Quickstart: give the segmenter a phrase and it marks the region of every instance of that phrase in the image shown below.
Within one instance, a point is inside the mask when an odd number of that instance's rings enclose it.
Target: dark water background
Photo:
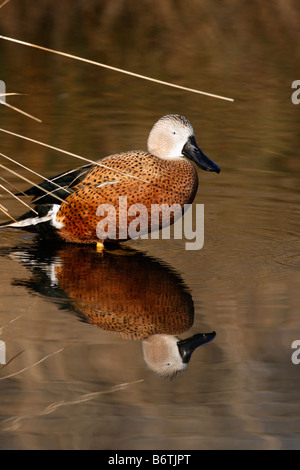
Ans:
[[[0,365],[0,448],[5,449],[294,449],[300,448],[300,365],[292,364],[292,342],[299,339],[300,275],[299,209],[300,193],[299,118],[300,107],[291,102],[292,82],[299,79],[300,8],[296,2],[234,1],[103,1],[9,1],[0,11],[0,34],[5,35],[175,83],[234,98],[232,103],[168,88],[16,44],[0,40],[0,79],[6,82],[7,91],[25,94],[6,98],[9,103],[43,120],[41,124],[1,105],[0,127],[92,159],[135,148],[146,149],[146,140],[153,123],[165,113],[183,113],[193,124],[198,144],[222,169],[220,176],[199,171],[200,183],[196,202],[205,204],[205,244],[200,251],[186,251],[184,240],[154,240],[132,241],[128,245],[134,252],[106,255],[101,259],[92,247],[39,247],[35,236],[11,231],[1,232],[0,304],[0,338],[6,345],[6,364]],[[196,350],[186,370],[170,381],[158,377],[143,358],[143,341],[155,323],[158,332],[185,338],[196,333],[217,331],[213,342]],[[74,158],[1,133],[1,152],[47,177],[78,165]],[[15,217],[25,209],[2,190],[0,202]],[[1,169],[7,187],[9,182],[24,190],[29,184]],[[38,182],[39,178],[1,158],[1,163]],[[82,320],[104,311],[99,327]]]

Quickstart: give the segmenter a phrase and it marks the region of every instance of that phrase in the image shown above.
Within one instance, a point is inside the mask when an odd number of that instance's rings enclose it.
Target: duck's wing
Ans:
[[[82,181],[95,165],[93,163],[68,171],[52,177],[35,186],[31,187],[24,192],[16,195],[23,195],[32,196],[32,202],[35,204],[55,204],[59,203],[59,200],[65,200],[69,195],[73,193],[73,188]]]

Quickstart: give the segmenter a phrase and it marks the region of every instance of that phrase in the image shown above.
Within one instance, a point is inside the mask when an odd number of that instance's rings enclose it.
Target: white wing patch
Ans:
[[[97,188],[100,188],[106,185],[111,185],[117,183],[119,183],[119,181],[107,181],[109,182],[105,182],[97,186]]]

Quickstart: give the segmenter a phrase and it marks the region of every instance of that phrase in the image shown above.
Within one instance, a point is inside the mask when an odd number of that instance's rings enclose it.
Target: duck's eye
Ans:
[[[177,132],[175,131],[172,132],[173,135],[177,135]]]

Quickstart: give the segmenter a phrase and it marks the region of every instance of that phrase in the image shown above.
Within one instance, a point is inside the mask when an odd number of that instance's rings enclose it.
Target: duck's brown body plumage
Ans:
[[[116,209],[117,233],[116,239],[119,240],[119,196],[127,196],[127,209],[134,204],[142,204],[147,208],[148,218],[148,230],[151,230],[151,204],[168,204],[171,208],[172,204],[178,204],[183,208],[184,204],[190,204],[194,199],[198,185],[197,172],[191,163],[182,158],[169,160],[160,158],[143,151],[133,151],[107,157],[100,162],[112,169],[109,169],[97,165],[91,170],[83,181],[73,188],[74,192],[61,205],[56,217],[57,222],[64,225],[60,230],[60,235],[65,241],[79,243],[93,243],[99,241],[96,231],[97,224],[103,218],[96,215],[98,206],[102,204],[110,204]],[[132,215],[127,217],[127,227],[135,217]],[[116,173],[113,169],[119,170],[131,176]],[[170,211],[171,223],[173,223],[173,212]],[[127,239],[123,235],[122,240]],[[140,179],[131,178],[133,176]]]

